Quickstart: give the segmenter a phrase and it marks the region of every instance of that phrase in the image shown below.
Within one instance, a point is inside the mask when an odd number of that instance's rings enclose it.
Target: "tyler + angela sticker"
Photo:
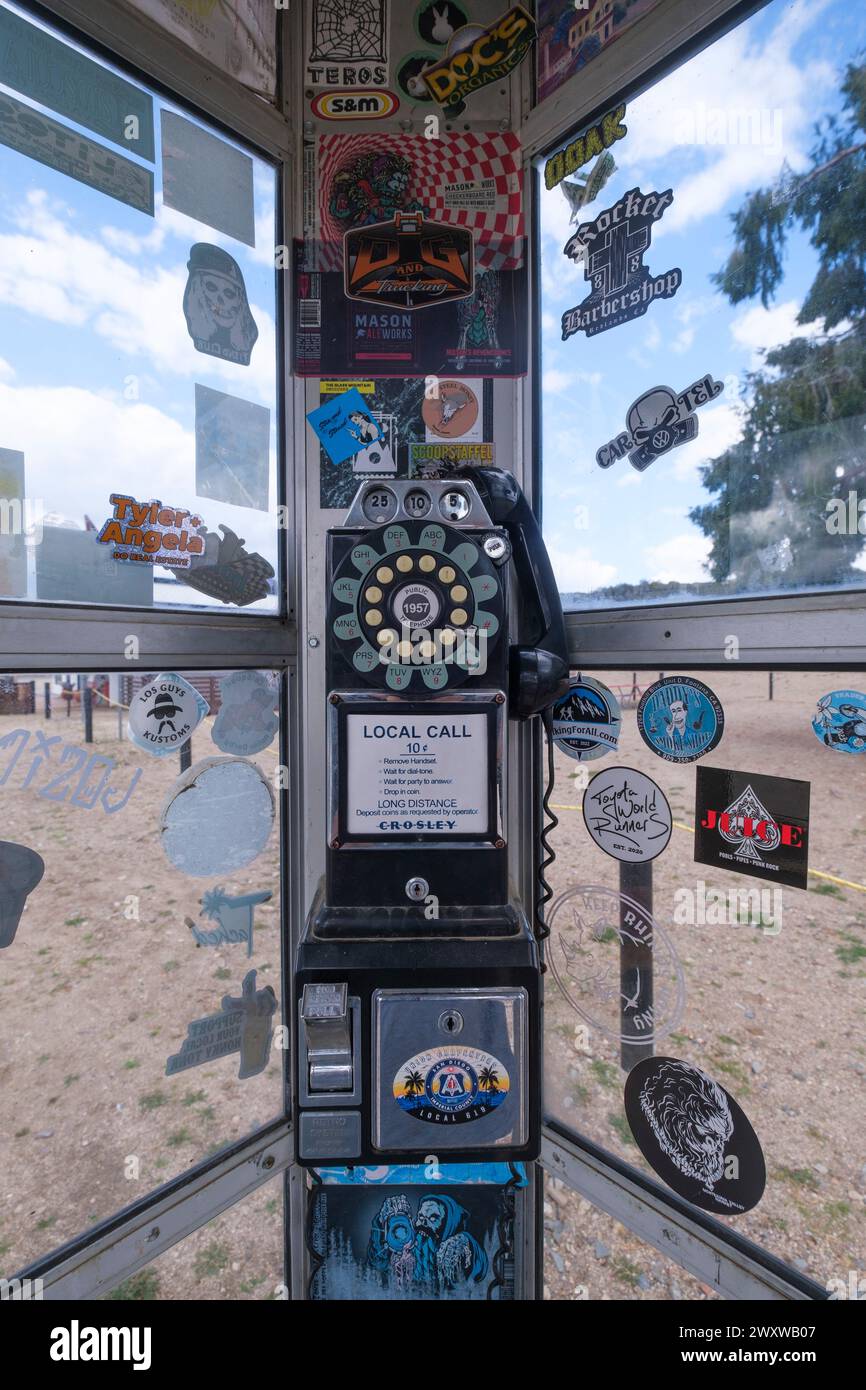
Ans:
[[[645,314],[652,300],[672,298],[682,283],[682,269],[673,268],[656,277],[642,261],[650,245],[652,224],[660,219],[673,200],[672,189],[644,194],[635,187],[592,221],[581,223],[564,248],[564,254],[584,266],[584,277],[592,286],[590,294],[576,307],[567,311],[562,318],[562,341],[583,330],[590,337]]]
[[[158,756],[165,756],[175,752],[188,741],[194,731],[209,712],[208,704],[195,688],[176,673],[163,673],[154,678],[134,697],[129,708],[128,738],[138,747]]]
[[[626,417],[627,429],[597,449],[596,460],[600,467],[607,468],[627,453],[631,464],[637,471],[644,471],[657,458],[698,436],[698,419],[694,412],[700,406],[717,398],[725,388],[708,373],[677,394],[668,386],[655,386],[635,400],[629,408]]]
[[[673,1191],[704,1210],[729,1215],[748,1211],[759,1203],[766,1184],[766,1168],[761,1146],[749,1121],[733,1097],[711,1077],[688,1063],[669,1057],[648,1057],[636,1064],[627,1077],[624,1099],[626,1115],[634,1139],[650,1166]]]
[[[590,782],[583,796],[583,815],[586,826],[595,843],[607,854],[622,862],[647,862],[661,854],[668,844],[672,831],[672,815],[670,806],[664,794],[654,781],[639,771],[626,767],[615,767],[599,772]]]
[[[866,753],[866,694],[852,690],[829,692],[818,700],[816,712],[812,720],[812,727],[815,734],[828,748],[845,753]]]
[[[480,1118],[502,1105],[507,1098],[510,1084],[507,1070],[497,1058],[481,1050],[469,1047],[442,1046],[428,1050],[411,1058],[401,1066],[393,1082],[394,1098],[402,1109],[419,1120],[442,1124],[466,1123]]]
[[[804,781],[699,765],[696,771],[695,841],[694,861],[800,888],[807,888],[810,784]]]
[[[615,695],[595,679],[581,677],[571,683],[567,692],[554,706],[552,715],[554,743],[566,753],[579,761],[594,760],[617,748],[621,724],[621,710]]]
[[[661,679],[646,690],[638,706],[637,723],[643,741],[659,756],[668,761],[682,763],[693,762],[716,747],[721,740],[724,729],[724,713],[720,702],[712,690],[700,681],[688,676],[672,676]]]

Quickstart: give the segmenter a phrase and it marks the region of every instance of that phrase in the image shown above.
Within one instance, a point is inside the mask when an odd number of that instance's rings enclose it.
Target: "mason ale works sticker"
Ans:
[[[694,861],[800,888],[807,888],[810,784],[805,781],[703,766],[697,766]]]

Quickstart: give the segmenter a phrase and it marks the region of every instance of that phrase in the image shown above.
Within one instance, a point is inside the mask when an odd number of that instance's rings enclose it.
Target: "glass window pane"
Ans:
[[[546,916],[553,930],[547,957],[564,993],[552,983],[546,997],[546,1106],[553,1117],[651,1175],[626,1119],[622,1093],[628,1071],[646,1054],[675,1058],[700,1069],[736,1100],[757,1134],[768,1170],[764,1195],[752,1211],[718,1218],[825,1285],[862,1261],[866,1168],[857,1139],[866,1130],[866,1047],[862,988],[866,979],[866,833],[861,792],[866,720],[817,706],[829,694],[861,689],[859,677],[849,672],[702,672],[699,677],[717,694],[726,715],[723,741],[698,763],[670,763],[652,752],[637,732],[635,701],[659,673],[607,671],[596,676],[623,701],[623,721],[618,753],[601,761],[580,763],[558,752],[556,785],[551,800],[561,823],[551,836],[558,856],[549,876],[556,894]],[[809,783],[807,889],[794,887],[693,859],[697,771],[710,766]],[[645,774],[660,788],[671,808],[672,834],[666,850],[651,862],[643,889],[625,878],[636,866],[622,866],[593,842],[582,817],[583,781],[617,766]],[[653,913],[652,949],[637,959],[620,911],[619,892]],[[719,844],[735,865],[750,863],[746,834]],[[777,815],[783,789],[770,783],[764,811]],[[756,853],[772,866],[781,857],[760,842]],[[640,1037],[656,1029],[655,1043]]]
[[[864,468],[866,287],[862,274],[866,170],[862,91],[866,12],[841,0],[797,11],[776,0],[588,131],[576,132],[540,165],[544,491],[545,534],[566,606],[574,609],[835,588],[862,589],[866,583],[866,472]]]
[[[6,5],[0,5],[0,343],[0,597],[46,601],[274,612],[278,609],[278,445],[277,302],[274,260],[277,177],[275,168],[196,117]]]
[[[44,677],[38,678],[36,712],[26,713],[32,682],[20,677],[23,697],[0,704],[0,785],[5,827],[0,857],[0,1007],[1,1015],[0,1162],[4,1175],[0,1270],[10,1273],[283,1113],[279,824],[277,715],[277,675],[187,672],[185,679],[212,709],[191,734],[191,768],[182,774],[180,752],[156,756],[128,739],[129,704],[165,682],[144,684],[142,677],[87,675],[88,687],[79,691],[77,676],[53,679],[52,719],[44,719]],[[188,715],[184,697],[158,694],[149,700],[157,737],[168,739]],[[91,744],[82,718],[89,694],[93,706]]]

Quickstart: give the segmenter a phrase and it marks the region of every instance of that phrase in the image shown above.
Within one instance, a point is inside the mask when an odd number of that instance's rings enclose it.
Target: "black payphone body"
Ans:
[[[297,1055],[295,1126],[298,1162],[307,1166],[418,1163],[431,1154],[453,1162],[536,1158],[540,1133],[540,962],[533,924],[510,891],[505,823],[507,718],[529,718],[553,703],[568,675],[564,628],[558,594],[534,517],[513,477],[499,469],[466,469],[447,479],[362,484],[344,525],[327,533],[328,826],[326,872],[299,943],[295,990]],[[516,622],[524,645],[509,645],[513,593],[523,607]]]

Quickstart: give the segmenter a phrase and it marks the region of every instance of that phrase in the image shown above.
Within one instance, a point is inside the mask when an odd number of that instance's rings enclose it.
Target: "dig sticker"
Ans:
[[[590,782],[583,799],[583,815],[586,826],[595,843],[607,854],[622,862],[647,862],[661,854],[668,844],[672,831],[672,811],[663,792],[654,781],[637,770],[626,767],[616,767],[598,773]]]
[[[829,748],[844,753],[866,753],[866,694],[852,690],[830,692],[818,699],[816,713],[811,721],[814,734]]]
[[[402,1109],[416,1118],[430,1123],[449,1124],[470,1122],[479,1119],[499,1107],[507,1098],[510,1084],[507,1070],[496,1057],[474,1048],[438,1047],[412,1057],[400,1068],[393,1082],[394,1098]]]
[[[593,760],[617,749],[621,723],[621,709],[615,696],[603,685],[593,679],[581,677],[572,682],[566,694],[553,707],[553,737],[556,744],[564,752],[579,761]]]
[[[637,712],[638,729],[643,740],[654,753],[668,761],[680,763],[693,762],[716,747],[723,736],[725,720],[722,705],[711,689],[698,680],[687,676],[670,676],[662,679],[648,688],[640,701]]]
[[[606,469],[627,452],[631,464],[637,471],[643,471],[659,457],[698,436],[698,421],[694,411],[700,406],[717,398],[725,387],[709,373],[677,394],[668,386],[654,386],[632,403],[627,412],[625,430],[599,448],[596,454],[597,465]]]
[[[420,212],[397,212],[392,222],[381,222],[347,231],[344,242],[344,289],[348,298],[410,311],[443,304],[471,296],[475,288],[474,246],[472,233],[465,228],[429,220]]]
[[[175,752],[188,741],[194,731],[209,712],[208,704],[195,688],[174,672],[159,675],[145,686],[132,700],[129,711],[128,736],[136,746],[157,756],[166,756]]]

